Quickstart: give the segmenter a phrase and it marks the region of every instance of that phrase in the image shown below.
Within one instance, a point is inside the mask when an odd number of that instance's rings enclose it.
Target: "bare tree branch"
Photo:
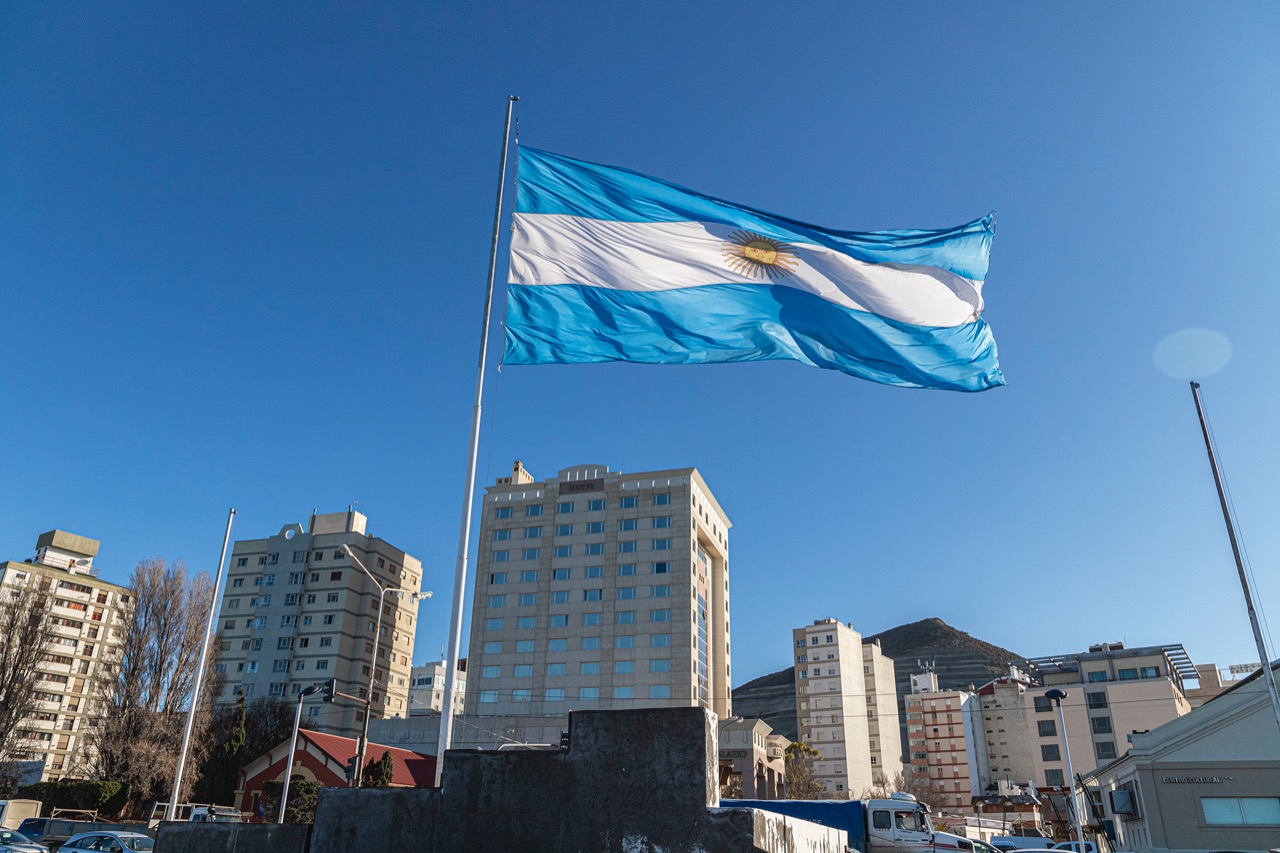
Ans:
[[[6,585],[0,588],[0,763],[26,758],[32,747],[21,724],[35,712],[38,700],[36,690],[39,679],[37,664],[48,655],[52,640],[51,601],[47,580],[35,575],[22,585]]]

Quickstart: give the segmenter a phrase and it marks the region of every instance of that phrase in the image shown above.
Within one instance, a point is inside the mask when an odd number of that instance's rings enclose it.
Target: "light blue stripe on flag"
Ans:
[[[992,335],[981,317],[981,292],[992,235],[991,216],[947,231],[836,232],[721,201],[648,176],[521,148],[517,208],[513,223],[504,362],[514,364],[603,362],[700,363],[789,359],[896,386],[977,391],[1004,384]]]

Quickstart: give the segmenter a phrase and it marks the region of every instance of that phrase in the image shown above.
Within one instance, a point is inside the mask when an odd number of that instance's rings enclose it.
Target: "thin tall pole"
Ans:
[[[1056,703],[1069,785],[1069,807],[1079,847],[1078,853],[1087,853],[1080,812],[1076,798],[1076,781],[1072,765],[1064,714],[1061,699],[1056,699]]]
[[[1212,472],[1234,557],[1245,602],[1261,664],[1261,675],[1268,689],[1276,722],[1280,727],[1280,701],[1271,664],[1257,615],[1232,520],[1220,472],[1199,393],[1200,384],[1192,380],[1190,384],[1200,423]]]
[[[359,755],[354,778],[355,782],[354,787],[362,787],[363,783],[364,768],[367,752],[369,724],[372,712],[373,693],[377,663],[377,655],[380,644],[381,626],[383,615],[383,611],[387,589],[375,580],[380,589],[378,611],[369,680],[366,697],[368,701],[364,718],[361,737],[358,747]]]
[[[460,652],[462,625],[468,564],[468,552],[474,495],[482,409],[482,398],[500,229],[503,195],[505,186],[512,115],[517,96],[509,96],[503,135],[486,295],[484,304],[476,386],[469,440],[469,450],[456,563],[444,690],[444,709],[441,716],[436,762],[436,786],[441,786],[445,751],[451,748],[456,671]]]
[[[277,824],[283,824],[288,798],[290,781],[300,726],[305,694],[299,693],[289,752],[278,811]]]
[[[171,799],[167,807],[165,820],[174,821],[193,728],[200,701],[203,678],[207,662],[208,650],[211,644],[218,605],[218,590],[220,585],[234,517],[236,513],[235,508],[230,508],[210,602],[205,633],[200,651],[196,673],[185,728]]]

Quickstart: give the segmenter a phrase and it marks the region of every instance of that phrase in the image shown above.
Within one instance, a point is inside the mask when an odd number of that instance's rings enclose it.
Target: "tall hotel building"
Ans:
[[[723,719],[731,714],[727,538],[730,523],[698,471],[690,468],[632,473],[613,472],[603,465],[578,465],[538,483],[517,461],[511,475],[485,491],[468,661],[468,686],[465,706],[467,715],[565,716],[570,710],[704,705]]]
[[[18,723],[17,748],[23,760],[44,760],[43,781],[90,778],[87,766],[92,760],[90,729],[99,710],[93,706],[114,681],[132,605],[129,589],[99,579],[93,561],[101,544],[96,540],[54,529],[38,537],[35,557],[24,562],[0,561],[0,594],[8,595],[17,588],[33,586],[50,597],[51,643],[36,665],[35,706],[32,716]]]
[[[387,590],[384,598],[372,696],[373,718],[408,717],[412,651],[416,628],[417,603],[412,594],[420,589],[422,571],[420,561],[379,538],[366,535],[366,516],[351,511],[311,516],[308,525],[288,524],[270,538],[236,541],[233,549],[220,611],[221,648],[216,669],[226,677],[221,700],[230,702],[239,692],[250,699],[263,696],[292,700],[306,686],[334,678],[339,692],[364,697],[367,693],[378,625],[379,588],[341,550],[345,544]],[[359,735],[363,720],[363,705],[339,700],[333,703],[308,703],[306,728],[347,736]]]

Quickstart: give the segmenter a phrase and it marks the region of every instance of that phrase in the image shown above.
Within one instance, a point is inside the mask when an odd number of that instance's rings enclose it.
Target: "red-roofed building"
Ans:
[[[345,775],[348,762],[356,755],[358,742],[354,739],[302,729],[298,733],[298,740],[292,773],[295,778],[317,781],[326,787],[346,787],[349,783]],[[288,759],[290,740],[285,740],[244,767],[240,774],[236,800],[241,810],[256,816],[264,782],[283,781]],[[366,764],[379,761],[386,752],[392,753],[394,767],[391,787],[434,787],[436,757],[429,755],[370,742],[366,752]]]

